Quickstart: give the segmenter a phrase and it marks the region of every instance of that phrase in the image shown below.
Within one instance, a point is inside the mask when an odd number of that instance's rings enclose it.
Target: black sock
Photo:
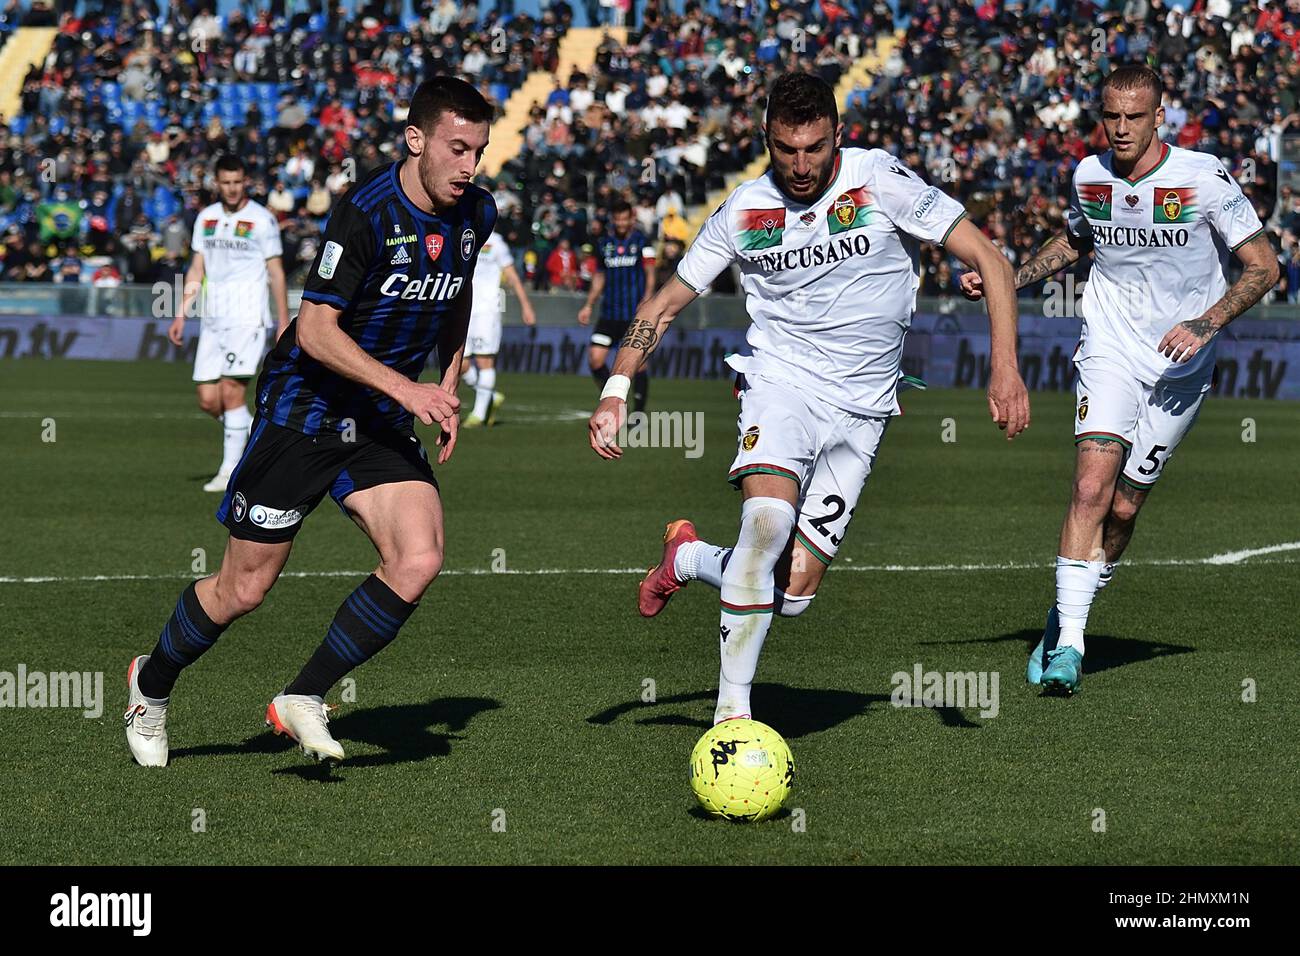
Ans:
[[[182,593],[171,616],[164,628],[157,644],[137,678],[141,693],[150,698],[163,699],[168,697],[182,669],[195,662],[215,641],[227,627],[213,622],[204,610],[197,596],[195,584],[191,583]]]
[[[633,387],[634,411],[641,412],[645,410],[648,394],[648,374],[644,369],[633,377]]]
[[[598,368],[591,369],[591,373],[599,388],[603,390],[611,374],[608,368],[602,365]]]
[[[324,697],[327,691],[348,672],[373,657],[396,637],[398,631],[418,605],[406,602],[373,573],[340,605],[324,640],[292,683],[285,689],[284,693]]]

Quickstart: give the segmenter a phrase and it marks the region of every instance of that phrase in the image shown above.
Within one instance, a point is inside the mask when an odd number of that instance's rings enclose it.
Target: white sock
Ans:
[[[703,541],[686,542],[679,547],[675,555],[674,564],[674,575],[678,581],[702,580],[717,588],[721,587],[724,566],[733,549],[716,546]]]
[[[674,575],[678,581],[699,580],[721,589],[723,572],[733,549],[719,547],[703,541],[694,541],[681,545],[675,554]],[[774,588],[774,613],[787,617],[797,617],[804,612],[815,595],[790,596],[778,588]]]
[[[493,395],[496,378],[496,368],[479,369],[476,386],[476,399],[472,415],[481,418],[486,417]]]
[[[246,445],[252,420],[252,416],[246,406],[241,405],[233,409],[227,409],[223,416],[223,458],[219,473],[229,475],[238,463]]]
[[[477,386],[479,370],[475,364],[471,363],[462,378],[462,383],[471,388],[475,388]]]
[[[714,719],[715,724],[727,718],[751,714],[750,694],[759,656],[771,622],[774,600],[774,570],[795,526],[795,507],[782,499],[758,497],[743,502],[740,533],[722,574],[720,625],[719,629],[721,662],[718,699]]]
[[[789,595],[777,588],[775,592],[774,610],[778,615],[786,617],[797,617],[807,609],[816,594],[804,595]]]
[[[1060,628],[1057,647],[1072,647],[1082,655],[1084,651],[1084,636],[1091,604],[1097,589],[1098,582],[1105,561],[1084,561],[1058,556],[1056,562],[1056,583],[1057,605]]]

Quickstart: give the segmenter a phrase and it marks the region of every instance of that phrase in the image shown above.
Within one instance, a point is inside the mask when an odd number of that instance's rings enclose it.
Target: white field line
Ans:
[[[1017,562],[973,564],[903,565],[896,564],[884,565],[853,564],[847,561],[831,566],[830,571],[843,572],[914,573],[1024,570],[1040,570],[1054,567],[1054,562]],[[1300,542],[1292,542],[1255,549],[1222,553],[1203,558],[1187,559],[1158,559],[1124,562],[1125,566],[1217,566],[1238,564],[1253,558],[1300,550]],[[193,580],[195,574],[178,572],[157,574],[108,574],[77,576],[0,576],[0,584],[87,583],[106,582],[179,580]],[[646,573],[643,567],[622,568],[557,568],[492,570],[488,569],[454,569],[442,571],[440,576],[490,576],[629,575]],[[371,569],[357,570],[309,571],[291,571],[282,573],[280,578],[309,578],[360,577],[371,573]],[[1266,558],[1253,564],[1297,564],[1297,558]]]

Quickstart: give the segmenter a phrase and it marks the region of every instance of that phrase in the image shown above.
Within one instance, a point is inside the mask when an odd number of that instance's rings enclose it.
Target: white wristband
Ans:
[[[625,402],[630,391],[631,381],[629,377],[624,375],[611,375],[604,386],[600,397],[602,401],[607,398],[613,397]]]

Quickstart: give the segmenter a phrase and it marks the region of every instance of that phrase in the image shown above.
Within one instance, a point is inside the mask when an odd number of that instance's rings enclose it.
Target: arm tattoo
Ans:
[[[654,349],[659,340],[659,336],[656,325],[652,320],[643,318],[635,321],[630,325],[620,347],[637,349],[649,353]]]
[[[1215,330],[1211,322],[1208,318],[1200,318],[1192,320],[1187,320],[1179,324],[1185,329],[1200,338],[1207,338],[1213,334]]]
[[[1246,268],[1238,280],[1228,291],[1220,301],[1219,306],[1226,314],[1226,321],[1231,321],[1255,304],[1272,288],[1274,281],[1267,266],[1255,265]]]
[[[1057,236],[1053,237],[1041,248],[1037,254],[1017,270],[1014,277],[1014,284],[1017,289],[1033,284],[1049,276],[1074,263],[1078,258],[1078,252],[1067,246],[1063,250]]]

